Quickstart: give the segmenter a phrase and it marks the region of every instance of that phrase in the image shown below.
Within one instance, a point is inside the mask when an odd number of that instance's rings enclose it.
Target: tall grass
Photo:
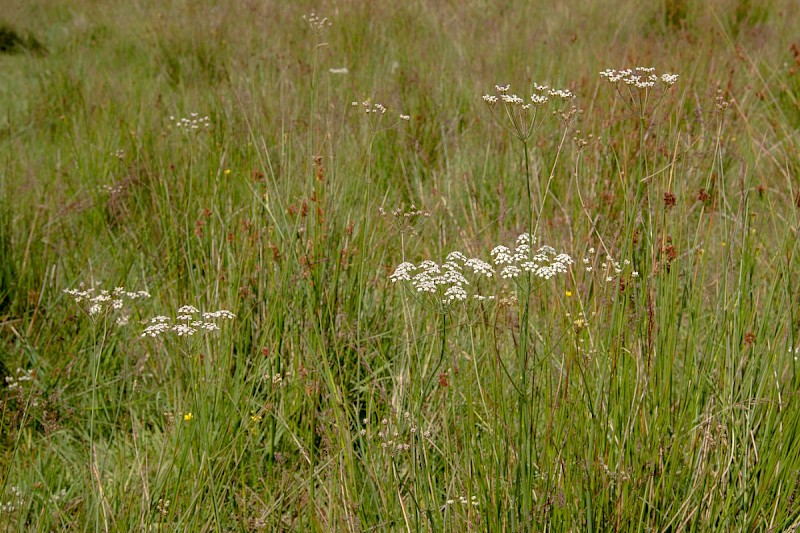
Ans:
[[[800,524],[800,467],[798,233],[800,218],[797,46],[791,46],[799,17],[791,2],[558,3],[427,2],[101,3],[76,0],[10,5],[0,23],[36,40],[48,53],[0,54],[0,372],[0,531],[466,530],[501,531],[788,531]],[[494,276],[473,279],[468,291],[495,298],[441,301],[391,277],[401,263],[442,262],[454,251],[491,263],[495,245],[509,246],[523,233],[570,255],[575,263],[551,279]],[[504,131],[480,97],[498,83],[529,99],[534,82],[570,89],[576,110],[560,121],[556,116],[523,142]],[[680,74],[677,82],[642,113],[634,113],[599,72],[638,66]],[[151,295],[125,299],[122,309],[75,298],[64,289],[112,291],[118,287]],[[199,313],[229,309],[236,317],[202,331]],[[159,315],[168,317],[160,335],[142,335]],[[193,336],[169,327],[196,322]],[[209,127],[178,126],[207,116]]]

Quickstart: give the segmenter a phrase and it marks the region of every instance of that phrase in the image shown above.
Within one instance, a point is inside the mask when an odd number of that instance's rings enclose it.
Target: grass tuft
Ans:
[[[298,2],[124,3],[33,1],[30,7],[7,9],[0,42],[0,531],[284,531],[795,531],[800,525],[800,358],[798,67],[798,11],[790,0],[685,2],[460,2],[339,2],[311,7]],[[11,29],[34,28],[36,38]]]

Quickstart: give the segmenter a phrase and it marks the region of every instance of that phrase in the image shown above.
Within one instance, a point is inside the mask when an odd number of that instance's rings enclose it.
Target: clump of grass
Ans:
[[[8,24],[0,22],[0,54],[12,54],[24,52],[29,52],[33,54],[44,54],[46,50],[39,40],[30,32],[23,36]]]
[[[462,3],[456,17],[446,3],[340,3],[314,15],[295,3],[232,3],[201,10],[185,2],[143,6],[134,18],[123,4],[100,10],[82,1],[7,14],[21,27],[47,28],[48,57],[2,56],[0,102],[10,102],[0,146],[0,300],[0,375],[0,529],[62,531],[91,527],[98,530],[498,531],[791,530],[798,527],[800,454],[797,442],[800,337],[798,267],[796,55],[789,45],[800,14],[785,0],[763,10],[739,0],[649,6],[627,0],[553,9],[529,2]],[[531,80],[568,80],[568,91],[536,85]],[[481,100],[483,89],[496,79],[519,81],[498,86]],[[738,7],[745,11],[736,33],[729,27]],[[607,70],[627,63],[654,67]],[[647,31],[655,25],[680,31]]]
[[[4,202],[2,207],[0,207],[0,316],[3,316],[9,309],[13,300],[13,295],[16,277],[15,257],[12,240],[12,218],[9,204]],[[5,193],[2,197],[6,198]]]

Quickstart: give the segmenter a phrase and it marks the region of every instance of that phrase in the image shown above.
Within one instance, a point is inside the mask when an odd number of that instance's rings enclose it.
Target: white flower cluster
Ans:
[[[409,282],[417,292],[428,294],[435,297],[445,306],[457,301],[464,301],[468,299],[467,286],[471,284],[464,275],[465,271],[470,271],[473,275],[485,277],[492,277],[494,273],[492,266],[478,258],[467,258],[462,252],[454,251],[449,254],[442,265],[427,259],[418,265],[408,262],[401,263],[390,277],[393,283],[400,281]],[[473,295],[474,299],[482,300],[490,297],[484,297],[480,295]]]
[[[104,192],[110,195],[118,195],[124,191],[124,187],[121,185],[112,185],[104,184],[99,186],[97,190],[101,192]]]
[[[14,512],[21,507],[24,503],[24,498],[21,490],[16,486],[11,486],[10,489],[11,495],[11,499],[4,503],[0,503],[0,515],[6,514],[10,514]]]
[[[322,30],[326,27],[331,26],[331,23],[327,17],[321,17],[313,12],[309,15],[303,15],[302,19],[307,22],[312,29],[316,31]]]
[[[637,270],[632,270],[630,260],[626,259],[621,263],[613,259],[612,255],[606,255],[605,260],[599,265],[599,269],[603,277],[607,282],[611,282],[621,275],[625,269],[630,270],[630,278],[638,278],[639,274]],[[581,260],[587,272],[594,272],[593,261],[589,257],[585,257]],[[590,248],[587,253],[592,257],[596,252],[595,248]]]
[[[177,310],[177,314],[174,321],[168,317],[164,316],[156,316],[150,320],[150,325],[145,328],[140,336],[145,337],[149,336],[154,338],[171,331],[180,337],[185,336],[191,336],[200,331],[216,331],[220,329],[219,325],[213,320],[218,319],[222,319],[231,320],[235,318],[234,314],[227,310],[222,310],[201,313],[198,309],[190,305],[184,305]]]
[[[637,68],[619,70],[607,69],[600,72],[600,76],[608,80],[610,83],[617,84],[621,82],[629,86],[635,87],[639,89],[648,89],[653,88],[660,82],[668,88],[675,84],[678,78],[678,74],[665,73],[660,76],[655,73],[655,68],[651,67],[635,67]]]
[[[558,253],[551,247],[546,245],[539,248],[534,253],[532,247],[535,242],[528,233],[523,233],[517,237],[514,250],[502,245],[496,246],[491,252],[492,260],[495,266],[500,268],[500,277],[504,279],[513,279],[519,277],[524,271],[542,279],[549,279],[560,273],[566,273],[568,267],[574,263],[573,259],[566,253]]]
[[[522,233],[516,240],[514,250],[502,245],[494,247],[490,253],[493,265],[477,258],[468,258],[462,253],[457,251],[449,254],[442,265],[430,260],[424,261],[418,265],[408,262],[401,263],[390,277],[392,282],[408,282],[417,292],[431,295],[439,300],[443,306],[458,301],[468,300],[467,286],[470,284],[465,275],[465,271],[479,277],[492,278],[498,269],[501,279],[514,279],[525,273],[529,273],[538,278],[546,280],[565,272],[575,262],[567,253],[558,253],[550,246],[542,246],[534,251],[531,246],[536,242],[528,233]],[[479,301],[494,300],[496,296],[486,296],[474,293],[471,298]]]
[[[373,103],[369,100],[365,100],[360,103],[356,101],[351,101],[351,107],[355,108],[362,107],[366,116],[372,115],[381,118],[385,115],[388,110],[387,107],[379,103]],[[410,121],[411,117],[410,115],[399,113],[398,116],[399,120],[406,122]]]
[[[200,117],[198,113],[191,113],[189,118],[186,117],[178,119],[174,116],[170,116],[169,118],[176,128],[187,132],[210,128],[211,125],[209,116]]]
[[[380,428],[376,436],[369,428],[370,421],[367,417],[362,420],[363,426],[359,431],[359,436],[379,442],[382,450],[392,456],[405,452],[410,450],[415,440],[424,439],[430,440],[432,435],[430,430],[421,431],[411,420],[411,413],[406,411],[400,419],[399,415],[396,419],[391,421],[386,418],[381,419],[380,424]]]
[[[409,232],[416,235],[420,226],[430,217],[431,213],[418,209],[413,203],[407,211],[402,208],[397,208],[391,212],[392,217],[390,218],[388,213],[383,207],[379,207],[379,213],[391,226],[401,233]]]
[[[149,298],[150,294],[146,291],[128,291],[121,287],[117,287],[112,290],[96,290],[95,288],[81,289],[64,289],[64,293],[70,295],[77,304],[84,306],[85,310],[92,318],[103,314],[111,310],[118,311],[124,308],[126,299],[133,301],[140,299]],[[125,325],[130,317],[125,314],[121,314],[117,319],[117,325]]]
[[[554,100],[567,101],[574,99],[574,95],[571,91],[564,89],[553,89],[546,85],[534,84],[535,92],[531,95],[529,103],[515,94],[509,94],[510,85],[494,85],[498,95],[486,94],[481,98],[488,106],[493,107],[499,102],[511,106],[515,106],[525,110],[542,106],[552,99]]]
[[[482,98],[494,118],[519,139],[526,142],[532,138],[548,118],[552,116],[559,116],[559,109],[553,109],[553,113],[546,113],[541,109],[547,106],[567,108],[565,104],[575,98],[572,92],[566,89],[554,89],[546,85],[534,84],[534,91],[529,100],[525,99],[510,92],[510,85],[495,85],[496,94],[485,94]],[[571,106],[572,111],[560,114],[563,120],[567,120],[577,112],[576,106]]]
[[[370,100],[366,100],[360,103],[356,101],[351,102],[351,106],[355,108],[356,107],[363,106],[365,114],[377,114],[382,115],[386,113],[387,109],[384,105],[377,103],[373,104]]]
[[[476,508],[479,504],[477,496],[473,495],[469,500],[466,496],[460,496],[457,501],[462,505],[470,504]],[[447,505],[452,505],[456,503],[456,499],[449,499],[445,501]]]
[[[67,490],[63,488],[58,491],[54,493],[52,493],[50,497],[50,501],[54,503],[57,503],[64,500],[66,498],[67,494]]]
[[[6,376],[5,381],[9,390],[23,389],[26,382],[32,382],[34,378],[34,370],[25,370],[17,367],[15,376]]]

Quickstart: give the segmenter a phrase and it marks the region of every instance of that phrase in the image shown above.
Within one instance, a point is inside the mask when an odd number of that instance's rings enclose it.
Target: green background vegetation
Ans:
[[[800,14],[794,1],[412,2],[156,1],[109,2],[44,0],[3,3],[0,42],[0,371],[14,378],[17,368],[33,372],[22,388],[0,387],[0,506],[0,530],[364,531],[369,530],[786,531],[800,524],[800,415],[796,351],[800,346],[798,234],[800,211],[800,50],[795,42]],[[528,226],[525,167],[520,146],[494,122],[480,98],[499,82],[526,96],[534,82],[572,89],[580,110],[557,157],[564,126],[554,119],[533,140],[529,154],[535,206],[547,195],[537,237],[579,260],[569,274],[544,284],[531,296],[529,327],[522,328],[519,306],[469,304],[443,319],[387,279],[400,261],[442,260],[453,249],[485,259],[496,244],[510,245]],[[644,124],[637,122],[599,71],[649,65],[681,76]],[[125,327],[89,318],[62,290],[92,283],[149,291]],[[217,334],[186,339],[140,337],[143,321],[185,305],[237,313]],[[349,104],[369,98],[411,121],[374,135],[364,115]],[[640,272],[608,282],[598,273],[606,253]],[[169,121],[195,113],[209,116],[212,128],[186,135]],[[431,214],[411,231],[390,214],[413,205]],[[301,18],[315,11],[331,25],[316,32]],[[520,333],[527,334],[528,367],[518,365]],[[591,134],[595,140],[582,150],[571,141]],[[584,256],[597,270],[585,272]]]

